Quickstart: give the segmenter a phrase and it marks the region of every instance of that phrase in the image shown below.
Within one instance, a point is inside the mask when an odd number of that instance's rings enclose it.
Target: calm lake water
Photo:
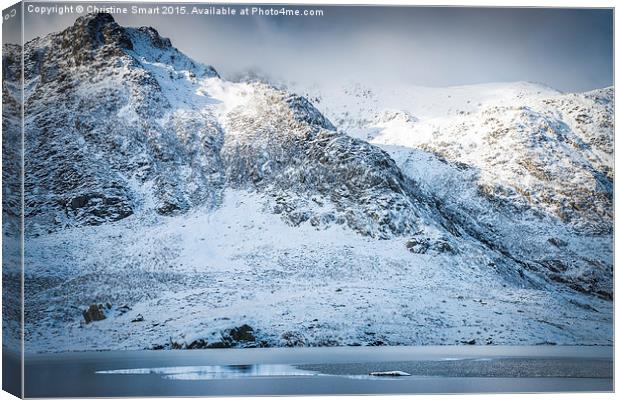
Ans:
[[[25,378],[25,393],[27,397],[191,396],[329,394],[429,393],[569,392],[578,391],[613,391],[613,347],[515,346],[429,346],[425,347],[376,347],[261,349],[225,349],[158,351],[121,351],[26,355]],[[409,376],[370,376],[371,372],[399,371]]]

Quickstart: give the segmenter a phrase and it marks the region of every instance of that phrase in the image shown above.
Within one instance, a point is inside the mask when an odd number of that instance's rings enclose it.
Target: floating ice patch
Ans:
[[[126,369],[108,370],[96,371],[96,374],[122,374],[135,375],[156,374],[161,375],[163,379],[184,380],[197,380],[228,379],[254,377],[295,376],[312,376],[321,375],[315,372],[303,370],[297,368],[290,365],[280,364],[257,364],[253,365],[222,365],[200,366],[188,366],[145,368]]]
[[[410,374],[402,371],[380,371],[376,372],[370,372],[369,375],[372,376],[378,376],[380,377],[385,376],[389,377],[404,376],[411,376]]]
[[[339,376],[344,378],[362,380],[399,380],[405,377],[411,376],[411,374],[401,371],[378,371],[376,372],[371,372],[364,375],[360,374],[342,375],[331,375],[334,376]]]

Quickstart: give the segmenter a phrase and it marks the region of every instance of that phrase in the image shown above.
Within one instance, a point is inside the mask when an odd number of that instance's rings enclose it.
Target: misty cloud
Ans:
[[[393,81],[425,86],[446,86],[488,82],[528,80],[543,83],[561,90],[576,91],[613,85],[613,11],[608,9],[489,8],[342,6],[307,6],[324,10],[324,17],[162,16],[114,15],[120,25],[133,26],[150,25],[172,40],[175,46],[197,60],[214,66],[222,76],[231,78],[253,69],[274,78],[311,83],[318,81]],[[26,39],[62,29],[71,24],[78,15],[44,16],[26,14],[25,20],[29,29],[25,34]]]

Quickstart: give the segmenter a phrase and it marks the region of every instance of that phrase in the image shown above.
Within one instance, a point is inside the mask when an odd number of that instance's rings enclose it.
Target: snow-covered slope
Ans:
[[[612,344],[612,302],[548,285],[537,288],[504,278],[491,266],[486,250],[465,241],[459,242],[459,254],[428,249],[427,254],[412,254],[400,238],[377,240],[338,225],[318,230],[309,223],[291,226],[264,207],[270,196],[244,190],[226,189],[221,207],[214,211],[196,210],[180,216],[160,217],[148,225],[133,216],[109,225],[77,228],[31,239],[28,265],[26,350],[33,351],[58,351],[69,350],[285,346],[484,344]],[[107,319],[86,324],[81,313],[91,304],[103,304]]]
[[[576,149],[568,162],[569,142],[559,141],[553,112],[584,114],[595,124],[611,129],[611,92],[563,97],[552,90],[524,83],[511,89],[489,86],[473,97],[471,87],[427,92],[428,101],[414,95],[415,90],[378,97],[367,91],[301,96],[260,83],[222,81],[214,68],[191,61],[151,28],[122,28],[107,13],[83,16],[65,31],[33,40],[25,45],[25,108],[26,348],[35,351],[134,348],[365,344],[498,343],[571,343],[608,344],[611,339],[611,212],[607,205],[613,174],[611,147],[594,128],[573,136],[577,125],[557,129],[566,138],[581,137],[590,150]],[[526,152],[522,159],[560,160],[552,176],[533,174],[536,168],[496,153],[505,147]],[[19,104],[10,71],[19,52],[4,48],[3,107]],[[570,196],[554,180],[568,177],[564,164],[581,174],[571,176],[572,189],[592,192],[578,201],[588,202],[562,216]],[[550,125],[549,138],[539,142],[531,127]],[[515,99],[533,107],[543,103],[546,111],[523,111]],[[482,146],[499,130],[509,130],[489,148]],[[586,171],[605,169],[597,187]],[[478,127],[486,111],[499,119]],[[576,99],[585,110],[574,111]]]
[[[552,280],[564,282],[575,289],[611,298],[613,211],[613,87],[585,93],[563,94],[544,86],[526,82],[508,84],[491,84],[446,88],[396,87],[367,88],[356,83],[337,90],[317,87],[295,89],[313,99],[330,118],[353,135],[365,139],[389,152],[401,169],[434,195],[441,204],[441,209],[472,235],[493,249]]]

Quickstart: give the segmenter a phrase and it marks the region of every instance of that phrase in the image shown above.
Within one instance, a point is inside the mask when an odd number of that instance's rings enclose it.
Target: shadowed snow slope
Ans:
[[[313,88],[305,98],[258,81],[238,83],[222,80],[212,67],[193,62],[152,28],[121,28],[108,13],[83,16],[65,31],[36,39],[25,44],[25,115],[26,351],[369,344],[540,343],[611,344],[613,144],[613,89],[569,96],[532,84],[496,85],[440,89],[407,89],[379,94],[357,85],[342,91]],[[3,69],[4,139],[20,136],[14,116],[21,100],[18,91],[20,47],[5,46]],[[19,163],[4,163],[4,221],[16,221]],[[81,313],[92,304],[105,319],[87,324]],[[10,229],[5,225],[4,240],[13,240]]]

